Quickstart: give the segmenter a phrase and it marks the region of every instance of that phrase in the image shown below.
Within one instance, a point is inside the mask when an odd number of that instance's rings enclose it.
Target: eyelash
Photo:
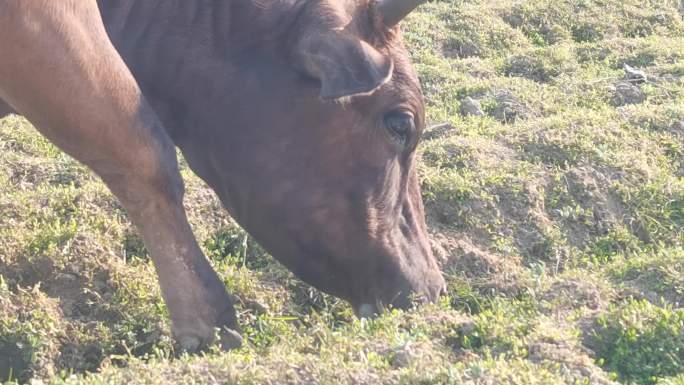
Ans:
[[[383,123],[385,127],[394,138],[400,141],[404,144],[410,141],[410,137],[415,129],[415,124],[413,115],[411,113],[402,111],[393,111],[384,116]],[[394,128],[392,123],[397,123],[389,120],[397,118],[402,119],[406,118],[409,125],[405,131],[399,132]]]

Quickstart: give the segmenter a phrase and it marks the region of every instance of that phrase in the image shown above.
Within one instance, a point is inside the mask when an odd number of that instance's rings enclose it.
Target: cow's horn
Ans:
[[[386,26],[391,27],[397,24],[419,5],[427,0],[379,0],[377,5],[379,14],[381,15]]]

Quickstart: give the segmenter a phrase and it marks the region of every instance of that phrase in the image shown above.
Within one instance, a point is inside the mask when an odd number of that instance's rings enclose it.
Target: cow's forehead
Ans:
[[[395,33],[396,29],[387,27],[382,23],[381,18],[376,11],[376,0],[313,0],[306,4],[307,19],[305,23],[325,28],[355,35],[371,44],[377,48],[388,45],[395,40]]]

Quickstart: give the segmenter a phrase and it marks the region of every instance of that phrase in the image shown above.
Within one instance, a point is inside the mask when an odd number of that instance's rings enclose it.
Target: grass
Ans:
[[[38,135],[26,121],[14,115],[0,121],[0,377],[0,381],[66,384],[232,383],[413,384],[684,384],[684,280],[684,4],[673,0],[577,0],[547,1],[453,0],[425,4],[404,23],[405,37],[424,86],[431,126],[420,147],[423,190],[434,249],[444,269],[450,292],[441,302],[404,312],[398,310],[371,321],[355,319],[349,306],[300,282],[269,256],[228,217],[211,191],[183,165],[189,216],[201,245],[234,295],[246,343],[241,350],[189,356],[175,350],[169,331],[167,315],[145,249],[118,203],[97,178]],[[629,102],[619,93],[625,78],[624,63],[644,70],[648,81],[633,84],[641,97]],[[460,108],[467,96],[480,102],[484,116],[464,116]]]
[[[670,306],[659,307],[646,300],[637,301],[631,300],[623,304],[610,306],[607,313],[597,317],[596,326],[588,343],[601,358],[599,362],[608,369],[618,374],[619,379],[628,382],[644,384],[655,384],[659,377],[672,376],[681,373],[684,363],[684,309],[674,310]]]

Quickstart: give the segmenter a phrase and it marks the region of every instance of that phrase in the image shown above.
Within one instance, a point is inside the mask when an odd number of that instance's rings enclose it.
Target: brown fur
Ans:
[[[414,152],[425,123],[422,93],[397,29],[384,27],[368,0],[232,0],[208,2],[197,0],[100,0],[97,5],[91,0],[0,0],[0,98],[31,120],[45,136],[98,173],[126,207],[141,232],[155,264],[177,338],[191,349],[212,339],[214,326],[236,329],[234,309],[222,284],[200,251],[188,225],[182,206],[183,191],[173,145],[180,147],[193,170],[213,188],[236,220],[280,261],[307,282],[350,301],[355,308],[408,307],[412,294],[433,301],[445,285],[428,243]],[[396,141],[383,125],[383,116],[398,109],[412,112],[417,130],[404,145]],[[236,346],[240,337],[226,329],[226,346]]]

